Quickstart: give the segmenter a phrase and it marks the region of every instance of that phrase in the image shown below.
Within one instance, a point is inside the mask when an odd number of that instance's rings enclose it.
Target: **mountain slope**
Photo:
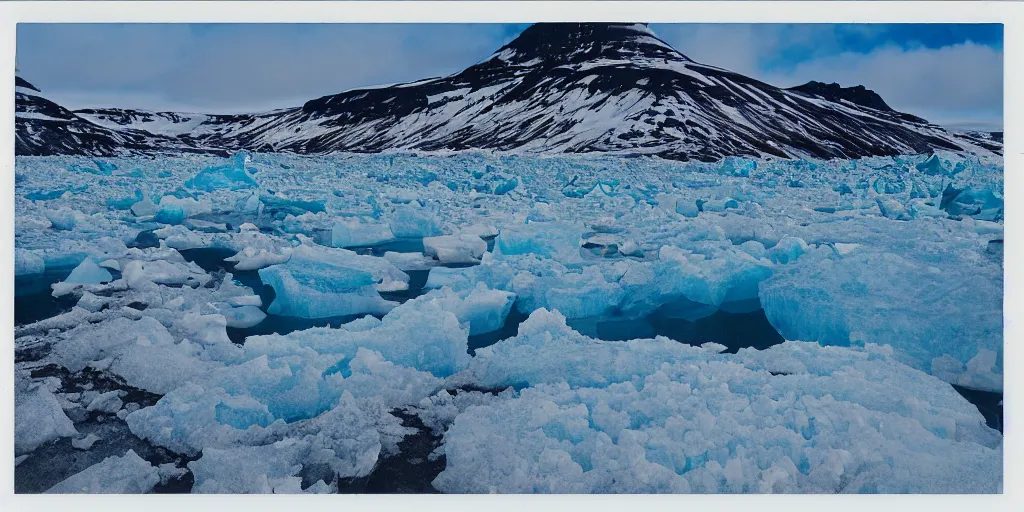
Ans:
[[[304,153],[375,152],[390,150],[455,151],[475,149],[554,153],[603,152],[658,155],[666,158],[712,160],[731,155],[830,158],[929,152],[936,149],[983,151],[978,139],[957,136],[914,116],[893,111],[879,96],[863,87],[848,88],[814,82],[790,89],[781,89],[726,70],[694,62],[665,43],[642,24],[536,24],[484,61],[453,75],[393,86],[354,90],[309,101],[301,107],[251,115],[196,115],[107,110],[79,111],[79,115],[107,127],[150,128],[192,147]]]
[[[105,109],[83,109],[74,111],[75,114],[97,125],[115,130],[128,129],[142,130],[154,134],[175,137],[187,134],[212,116],[201,114],[187,114],[171,112],[155,112],[133,109],[125,109],[107,108]]]
[[[957,138],[923,120],[893,111],[878,98],[879,105],[845,102],[805,89],[783,90],[723,69],[695,63],[653,35],[644,25],[592,24],[537,24],[480,64],[448,77],[383,88],[356,90],[312,100],[301,107],[269,116],[243,116],[223,122],[205,122],[192,134],[201,144],[237,148],[264,148],[301,153],[340,151],[371,152],[397,148],[429,151],[483,149],[552,152],[607,152],[653,154],[668,158],[713,160],[727,155],[813,156],[823,158],[926,152],[935,149],[964,150]]]
[[[100,156],[111,156],[135,154],[156,151],[198,151],[193,147],[176,138],[156,135],[142,130],[122,129],[111,129],[96,125],[46,98],[39,89],[20,77],[15,77],[15,154],[37,156],[61,154]]]

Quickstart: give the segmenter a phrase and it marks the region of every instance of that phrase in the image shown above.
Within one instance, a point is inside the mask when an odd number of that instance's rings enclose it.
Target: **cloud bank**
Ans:
[[[923,42],[912,40],[899,42],[892,39],[893,26],[876,25],[660,25],[654,27],[660,37],[692,59],[732,70],[781,87],[789,87],[815,80],[829,83],[837,82],[844,86],[862,85],[879,93],[892,108],[924,117],[933,122],[957,128],[1001,130],[1003,103],[1003,56],[1000,31],[998,44],[982,44],[967,40],[946,44],[940,39]]]

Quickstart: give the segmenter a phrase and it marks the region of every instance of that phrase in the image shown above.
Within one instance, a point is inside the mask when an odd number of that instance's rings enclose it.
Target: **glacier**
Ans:
[[[851,160],[725,159],[715,163],[589,155],[531,156],[503,153],[332,155],[241,153],[227,159],[208,155],[147,158],[16,157],[15,312],[47,305],[47,316],[15,325],[15,450],[21,472],[44,454],[79,453],[91,466],[45,485],[54,492],[146,492],[182,483],[191,474],[191,492],[341,492],[410,456],[410,439],[434,439],[420,458],[439,470],[423,478],[442,492],[970,492],[999,492],[1002,485],[1002,434],[957,389],[996,393],[1003,391],[1003,165],[997,157],[941,153]],[[692,336],[651,325],[699,326],[734,323],[758,314],[776,340],[768,347],[709,335]],[[118,449],[100,432],[94,448],[79,450],[102,423],[132,440]],[[625,335],[607,336],[611,324]]]

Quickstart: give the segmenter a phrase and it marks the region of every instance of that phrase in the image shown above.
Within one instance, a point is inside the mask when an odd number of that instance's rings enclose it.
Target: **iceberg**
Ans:
[[[109,457],[85,470],[70,477],[47,490],[47,494],[90,493],[95,494],[141,494],[148,493],[160,480],[157,468],[137,455],[133,450],[129,449],[125,455],[120,457],[115,456]]]
[[[46,210],[45,214],[47,219],[55,230],[62,231],[69,231],[74,230],[78,222],[78,217],[79,213],[66,208],[62,208],[58,210]]]
[[[1002,443],[1000,435],[987,427],[976,409],[949,387],[936,386],[934,378],[894,361],[884,347],[849,349],[790,342],[762,351],[744,349],[736,354],[719,354],[716,350],[670,345],[665,339],[604,342],[587,338],[564,327],[564,319],[553,313],[537,312],[521,326],[519,336],[480,350],[469,369],[455,378],[485,386],[528,385],[514,397],[460,410],[444,434],[445,469],[433,482],[443,492],[561,493],[800,492],[979,492],[997,492],[1001,473]]]
[[[443,310],[453,312],[460,323],[469,323],[469,335],[473,336],[490,332],[500,329],[503,325],[516,299],[516,294],[506,291],[489,289],[485,284],[479,283],[471,290],[467,292],[454,292],[448,287],[433,291],[411,301],[406,305],[412,305],[418,302],[432,302],[440,305]]]
[[[983,349],[998,355],[994,363],[995,373],[1002,375],[1002,297],[998,265],[977,263],[969,269],[945,265],[943,269],[909,255],[903,256],[860,247],[842,256],[821,256],[776,268],[774,275],[760,283],[760,301],[770,322],[787,339],[813,341],[829,345],[849,346],[867,342],[891,345],[900,361],[928,372],[935,358],[946,355],[964,365]],[[954,383],[974,381],[965,367],[958,373],[942,372],[943,378]],[[1002,390],[1001,379],[985,378],[981,389]]]
[[[226,449],[208,448],[203,450],[202,458],[187,464],[195,477],[192,493],[268,493],[279,494],[293,492],[301,492],[301,478],[296,475],[302,467],[301,461],[309,455],[310,445],[294,439],[287,439],[263,446],[241,447]]]
[[[64,281],[53,284],[53,296],[57,297],[65,295],[69,293],[75,288],[81,285],[106,283],[112,281],[113,277],[107,269],[99,266],[88,257],[78,265]]]
[[[444,301],[435,301],[428,298],[409,302],[395,308],[381,320],[367,317],[342,325],[339,329],[313,328],[284,335],[249,336],[244,347],[248,357],[302,353],[309,349],[320,355],[330,354],[336,363],[341,356],[347,361],[355,356],[360,347],[380,353],[387,361],[430,373],[439,377],[446,377],[466,367],[471,359],[468,353],[468,330],[454,313],[444,310]]]
[[[20,455],[29,453],[51,440],[63,437],[77,437],[78,433],[72,422],[65,413],[55,395],[44,386],[31,383],[26,379],[16,379],[14,415],[15,419],[14,444],[15,454]]]
[[[407,288],[408,276],[384,260],[361,257],[349,251],[333,250],[316,250],[303,245],[294,249],[288,262],[260,269],[259,274],[264,284],[274,287],[275,297],[268,310],[269,314],[310,318],[319,318],[363,314],[384,314],[391,310],[397,303],[382,299],[377,290],[388,291]]]
[[[45,269],[45,261],[43,258],[31,251],[19,248],[15,248],[15,276],[25,276],[44,273]]]
[[[379,245],[394,240],[395,236],[388,225],[380,223],[366,222],[356,219],[340,219],[334,223],[331,234],[331,246],[341,248]]]
[[[478,263],[487,249],[487,244],[478,236],[470,234],[459,234],[459,235],[428,237],[423,239],[424,253],[428,256],[435,258],[443,264]]]
[[[252,305],[244,305],[239,307],[226,309],[219,312],[225,316],[227,327],[238,328],[244,329],[257,325],[266,318],[266,314],[257,307]]]
[[[184,183],[185,188],[196,189],[211,192],[218,189],[239,190],[255,188],[258,186],[256,182],[246,169],[246,164],[252,159],[248,153],[243,151],[234,155],[230,164],[205,168]]]
[[[582,236],[582,229],[577,227],[554,222],[532,222],[528,224],[513,226],[503,226],[495,242],[495,253],[504,256],[528,254],[534,254],[545,257],[555,259],[564,263],[572,263],[580,260],[579,249],[579,242]]]
[[[440,220],[432,213],[419,208],[407,207],[396,208],[392,216],[389,224],[391,232],[395,237],[404,238],[420,238],[437,236],[442,234]],[[364,245],[373,245],[371,244],[361,244]]]

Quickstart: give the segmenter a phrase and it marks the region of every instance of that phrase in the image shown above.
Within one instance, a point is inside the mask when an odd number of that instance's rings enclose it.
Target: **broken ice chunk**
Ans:
[[[224,259],[225,262],[236,262],[234,269],[238,271],[255,270],[287,262],[291,255],[291,249],[286,247],[279,250],[269,250],[264,248],[246,247],[243,250],[230,257]]]
[[[178,467],[172,462],[160,464],[157,468],[161,484],[165,484],[173,480],[178,479],[184,476],[188,473],[188,469]]]
[[[100,311],[108,302],[110,299],[105,297],[101,297],[87,291],[84,291],[77,304],[77,306],[92,312]]]
[[[876,200],[879,210],[883,217],[895,220],[911,220],[913,217],[912,211],[908,211],[906,207],[898,201],[892,198],[886,197],[887,198],[878,197]]]
[[[635,241],[631,240],[625,240],[619,248],[620,253],[625,256],[629,256],[642,257],[644,254],[643,249]]]
[[[159,207],[153,220],[156,222],[173,225],[181,224],[187,218],[196,215],[208,213],[212,213],[212,205],[207,201],[201,201],[191,198],[180,199],[172,195],[167,195],[160,198]]]
[[[528,224],[516,225],[505,225],[500,227],[500,232],[495,242],[495,255],[509,256],[533,253],[537,255],[555,259],[564,264],[568,264],[581,261],[580,248],[579,242],[582,237],[582,229],[573,225],[556,222],[532,222]]]
[[[226,449],[206,448],[201,458],[187,464],[195,477],[194,493],[281,493],[281,486],[288,482],[287,477],[295,476],[302,467],[301,461],[306,457],[310,448],[309,444],[292,438],[265,446],[245,447]]]
[[[120,410],[123,404],[122,400],[120,398],[120,392],[115,390],[100,394],[90,402],[86,409],[87,411],[92,412],[115,413]]]
[[[112,456],[70,477],[50,488],[46,493],[51,494],[90,493],[115,494],[140,494],[149,492],[160,480],[158,469],[137,455],[133,450],[129,450],[123,457]]]
[[[47,210],[45,213],[46,217],[50,222],[54,230],[70,231],[74,229],[77,223],[77,216],[75,211],[66,208],[62,208],[58,210]]]
[[[982,488],[995,493],[1002,475],[1002,437],[986,426],[980,412],[948,386],[937,386],[932,377],[897,362],[886,349],[872,345],[858,350],[791,341],[762,351],[743,349],[737,354],[720,354],[721,346],[688,347],[665,339],[606,342],[588,338],[564,326],[564,317],[540,309],[520,326],[519,335],[478,351],[469,368],[449,380],[496,387],[530,384],[515,394],[456,410],[440,450],[448,462],[432,485],[443,492],[760,492],[834,492],[838,489],[857,492],[977,492]],[[868,472],[859,471],[876,458],[881,445],[887,461]],[[420,402],[423,408],[436,403],[440,415],[453,408],[442,399]],[[765,446],[786,447],[780,452]]]
[[[73,448],[81,450],[89,450],[96,442],[102,439],[94,434],[90,433],[85,437],[81,439],[72,439],[71,443]]]
[[[478,236],[466,234],[423,238],[424,254],[435,258],[443,264],[478,263],[483,255],[487,250],[487,243]]]
[[[619,225],[616,217],[606,216],[598,219],[590,224],[592,230],[598,233],[614,233],[621,232],[623,228]]]
[[[331,246],[341,248],[367,246],[373,246],[394,240],[395,236],[389,226],[383,223],[365,222],[358,219],[339,219],[333,225],[331,240]]]
[[[79,435],[71,420],[67,417],[55,395],[44,386],[37,386],[31,389],[34,385],[29,380],[18,380],[15,385],[15,406],[14,415],[16,419],[14,436],[15,454],[21,454],[31,452],[41,445],[55,438],[76,436]]]
[[[353,253],[334,253],[318,252],[302,246],[296,249],[288,262],[259,270],[259,274],[264,283],[274,288],[276,295],[268,310],[270,314],[308,318],[317,318],[361,314],[384,314],[391,310],[397,303],[381,299],[376,287],[383,282],[374,276],[373,268],[369,267]],[[398,273],[405,277],[405,287],[409,277],[394,269]],[[378,258],[372,258],[386,264],[390,264]]]
[[[843,256],[849,254],[858,248],[862,244],[852,243],[837,243],[832,244],[832,245],[838,255]]]
[[[798,237],[789,236],[785,236],[772,248],[767,251],[767,255],[773,262],[784,264],[791,263],[795,261],[808,250],[808,245],[804,240]]]
[[[467,322],[470,326],[469,335],[476,335],[494,331],[502,327],[516,297],[514,293],[498,290],[489,289],[484,283],[480,282],[468,293],[457,294],[448,287],[413,300],[422,301],[436,301],[444,310],[453,312],[460,322]]]
[[[384,254],[383,258],[399,269],[404,271],[415,270],[429,270],[437,266],[439,262],[430,257],[425,256],[423,253],[404,253],[389,251]]]
[[[150,217],[155,215],[159,209],[159,206],[150,199],[148,195],[144,195],[144,197],[139,201],[130,206],[131,212],[137,217]]]
[[[150,287],[154,284],[172,286],[190,284],[196,286],[205,284],[212,279],[210,275],[194,264],[187,265],[164,260],[145,261],[135,260],[126,263],[122,277],[130,288],[145,288]]]
[[[108,270],[99,266],[89,258],[85,258],[71,273],[64,281],[53,285],[53,296],[58,297],[68,294],[77,286],[85,284],[97,284],[106,283],[114,279]]]
[[[45,262],[43,258],[31,251],[20,248],[15,248],[15,276],[23,276],[27,275],[40,274],[45,271]]]
[[[257,307],[251,305],[234,308],[230,308],[219,311],[225,317],[227,327],[238,328],[247,328],[255,326],[265,319],[266,315]]]
[[[121,267],[119,262],[115,259],[107,259],[99,263],[99,266],[105,268],[118,271],[119,272],[121,271]]]
[[[390,221],[390,230],[394,236],[404,238],[421,238],[442,235],[440,220],[430,212],[421,208],[405,207],[401,207],[396,209]]]
[[[694,200],[680,199],[675,204],[675,211],[679,214],[685,217],[694,218],[698,217],[700,210]]]
[[[580,273],[570,272],[555,276],[537,277],[527,272],[521,272],[513,279],[512,288],[522,299],[516,306],[524,314],[539,308],[556,310],[570,319],[595,317],[607,314],[620,303],[624,296],[623,288],[617,282],[609,282],[596,266],[587,266]]]
[[[185,187],[210,192],[219,189],[239,190],[253,188],[258,186],[255,180],[246,170],[246,164],[250,158],[247,152],[242,151],[233,156],[231,164],[209,167],[205,168],[184,183]]]

